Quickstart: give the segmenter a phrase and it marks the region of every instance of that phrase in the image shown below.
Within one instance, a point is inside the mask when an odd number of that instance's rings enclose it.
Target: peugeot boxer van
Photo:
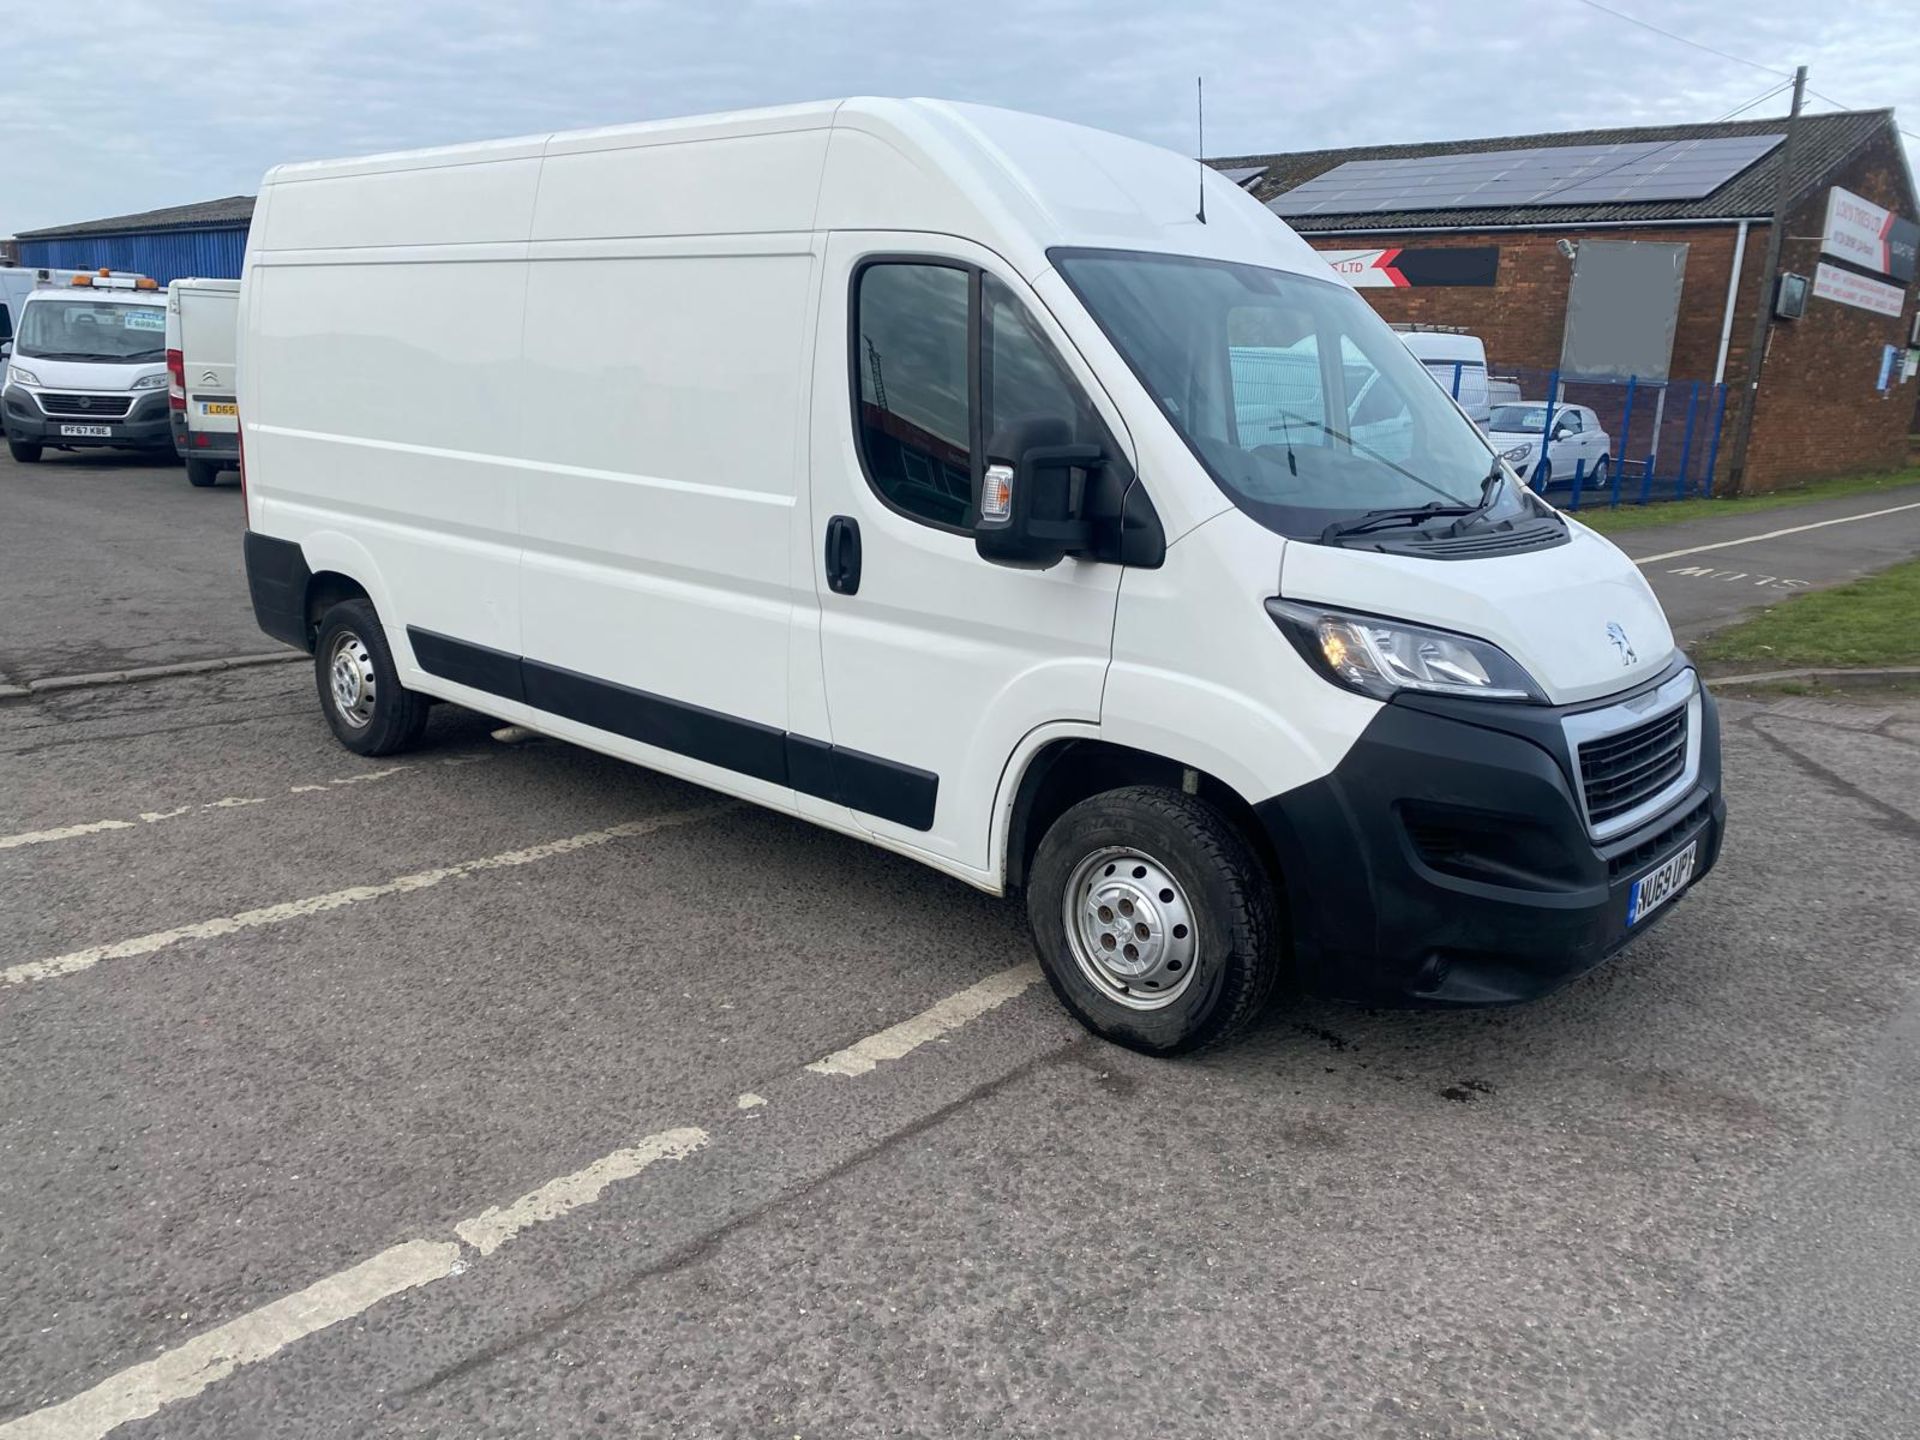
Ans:
[[[1594,966],[1665,917],[1717,859],[1724,825],[1716,710],[1637,569],[1606,541],[1527,492],[1393,332],[1299,238],[1232,183],[1179,155],[1101,132],[1002,110],[920,100],[854,100],[272,170],[260,190],[241,293],[240,390],[252,603],[266,632],[312,653],[321,710],[348,749],[377,756],[418,742],[433,699],[446,700],[872,841],[989,892],[1023,894],[1040,960],[1060,1000],[1098,1034],[1159,1054],[1221,1040],[1257,1014],[1280,978],[1371,1002],[1466,1006],[1528,999]]]
[[[196,487],[214,487],[222,471],[236,468],[239,453],[235,366],[239,280],[219,278],[174,279],[167,287],[166,363],[168,372],[169,412],[175,449],[184,461],[189,482]]]

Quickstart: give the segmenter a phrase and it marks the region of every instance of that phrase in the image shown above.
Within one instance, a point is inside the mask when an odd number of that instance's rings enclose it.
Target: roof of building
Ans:
[[[176,230],[245,228],[250,222],[255,202],[254,196],[231,196],[219,199],[169,207],[133,214],[20,232],[14,237],[19,240],[49,240],[75,237]]]
[[[1758,218],[1770,215],[1783,147],[1777,147],[1701,199],[1597,203],[1452,210],[1423,210],[1286,216],[1287,223],[1299,232],[1424,229]],[[1350,161],[1446,156],[1507,150],[1704,139],[1784,133],[1785,117],[1680,125],[1606,129],[1209,159],[1208,164],[1220,169],[1262,166],[1266,173],[1246,187],[1264,203]],[[1894,129],[1892,110],[1878,109],[1802,116],[1794,168],[1796,196],[1815,185],[1876,134]]]

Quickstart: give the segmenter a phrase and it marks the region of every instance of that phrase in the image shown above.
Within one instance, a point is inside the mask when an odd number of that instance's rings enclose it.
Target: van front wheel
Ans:
[[[1131,1049],[1165,1055],[1194,1050],[1229,1038],[1259,1014],[1272,992],[1279,967],[1274,902],[1266,875],[1246,841],[1218,810],[1193,796],[1143,785],[1098,794],[1069,809],[1047,830],[1034,859],[1027,893],[1029,917],[1042,966],[1058,998],[1090,1030]]]
[[[373,606],[362,598],[334,604],[322,617],[315,653],[317,687],[322,708],[336,737],[349,749],[364,756],[387,755],[413,746],[420,738],[430,713],[428,697],[402,688],[389,646]]]

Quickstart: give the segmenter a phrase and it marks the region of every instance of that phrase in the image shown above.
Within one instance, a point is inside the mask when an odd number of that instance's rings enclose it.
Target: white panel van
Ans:
[[[1478,426],[1485,430],[1490,417],[1489,373],[1484,343],[1480,337],[1458,330],[1395,326],[1411,353],[1421,360],[1432,375]]]
[[[235,382],[239,280],[223,278],[184,278],[171,281],[167,288],[166,364],[168,369],[170,417],[175,448],[184,461],[190,484],[204,488],[216,485],[220,472],[237,467],[239,448]]]
[[[1179,155],[1097,131],[1005,111],[932,101],[854,100],[272,170],[261,187],[241,294],[240,391],[251,595],[264,630],[313,654],[322,711],[349,749],[381,755],[420,740],[430,699],[444,699],[867,839],[991,892],[1023,893],[1040,959],[1060,999],[1097,1033],[1160,1054],[1218,1041],[1251,1019],[1282,976],[1343,996],[1431,1005],[1493,1004],[1538,995],[1619,950],[1714,864],[1724,825],[1715,709],[1640,575],[1611,545],[1527,492],[1392,332],[1307,246],[1236,186]]]

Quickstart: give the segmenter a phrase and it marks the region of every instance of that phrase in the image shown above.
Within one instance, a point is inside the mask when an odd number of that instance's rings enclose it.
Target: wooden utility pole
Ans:
[[[1767,245],[1745,375],[1745,396],[1736,418],[1736,428],[1729,453],[1726,494],[1740,495],[1744,484],[1747,454],[1771,327],[1788,204],[1791,198],[1800,116],[1804,98],[1807,70],[1804,65],[1797,67],[1793,83],[1792,101],[1776,179]]]

